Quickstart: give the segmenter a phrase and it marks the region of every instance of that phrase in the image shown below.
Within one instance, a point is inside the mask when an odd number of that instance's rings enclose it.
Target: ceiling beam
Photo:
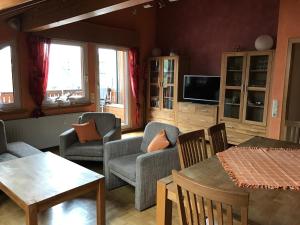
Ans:
[[[45,30],[61,26],[80,21],[90,18],[106,14],[138,5],[154,1],[155,0],[83,0],[50,0],[52,1],[47,1],[27,11],[21,16],[22,24],[22,31],[29,32],[33,32]]]
[[[34,0],[1,0],[0,3],[0,11],[3,10],[4,10],[14,7],[24,4],[32,2]]]
[[[115,28],[95,24],[86,22],[79,22],[77,23],[73,23],[65,26],[38,32],[39,35],[49,37],[53,39],[71,40],[84,42],[88,42],[108,45],[133,47],[138,46],[139,37],[137,32],[135,31],[125,29]]]

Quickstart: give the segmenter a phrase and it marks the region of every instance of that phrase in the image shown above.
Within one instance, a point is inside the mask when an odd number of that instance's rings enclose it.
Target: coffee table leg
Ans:
[[[172,201],[167,198],[167,188],[165,183],[160,181],[158,181],[157,184],[157,199],[156,218],[156,225],[171,225],[172,223]]]
[[[26,216],[26,225],[38,225],[38,213],[36,205],[32,205],[28,206],[28,207],[25,212]]]
[[[99,181],[99,185],[97,190],[97,194],[96,198],[97,198],[96,204],[97,216],[97,225],[105,225],[105,186],[104,179],[102,179]]]

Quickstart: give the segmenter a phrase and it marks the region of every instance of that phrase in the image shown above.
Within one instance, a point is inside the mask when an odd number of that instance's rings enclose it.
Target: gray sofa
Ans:
[[[7,143],[7,141],[4,122],[0,119],[0,163],[6,161],[11,160],[36,154],[42,153],[41,151],[23,142],[17,142]]]
[[[108,190],[119,187],[128,183],[135,187],[135,207],[139,210],[143,210],[155,204],[156,198],[156,184],[159,179],[171,174],[172,169],[179,169],[179,161],[176,143],[177,137],[179,134],[179,129],[173,126],[156,122],[151,122],[145,127],[144,137],[137,137],[110,142],[105,144],[104,154],[105,178],[106,186]],[[164,128],[171,145],[166,149],[157,151],[150,153],[147,152],[147,148],[149,144],[158,132]]]
[[[69,129],[60,135],[60,145],[59,147],[61,156],[70,160],[75,160],[98,161],[103,161],[103,145],[109,141],[121,139],[121,120],[115,117],[115,115],[110,113],[89,112],[87,113],[83,113],[79,118],[79,124],[87,122],[93,118],[95,122],[98,133],[104,138],[100,141],[93,141],[85,143],[80,143],[77,136],[76,132],[74,128]]]

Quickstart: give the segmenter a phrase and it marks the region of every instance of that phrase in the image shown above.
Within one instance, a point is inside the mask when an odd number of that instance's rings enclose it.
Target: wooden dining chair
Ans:
[[[221,123],[216,125],[215,125],[208,128],[209,142],[210,142],[211,154],[214,155],[217,153],[222,151],[228,148],[227,136],[226,131],[225,123]]]
[[[206,144],[205,135],[205,131],[203,130],[198,130],[179,135],[177,139],[177,143],[179,155],[180,165],[182,170],[183,169],[189,167],[203,160],[208,158]]]
[[[300,122],[296,121],[285,121],[286,128],[285,139],[287,141],[293,142],[299,144],[300,144]]]
[[[232,215],[233,208],[236,210],[240,210],[239,224],[244,225],[248,225],[248,216],[249,194],[245,192],[232,192],[214,188],[205,186],[194,180],[174,170],[172,172],[174,182],[176,186],[176,192],[178,203],[177,201],[180,224],[183,225],[233,225],[233,213]]]

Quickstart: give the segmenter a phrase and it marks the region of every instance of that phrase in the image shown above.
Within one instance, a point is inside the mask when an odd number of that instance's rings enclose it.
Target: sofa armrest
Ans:
[[[63,133],[59,136],[60,140],[60,144],[59,148],[60,150],[60,154],[63,158],[65,155],[65,150],[71,145],[76,142],[78,142],[78,138],[76,132],[74,128],[71,128]]]
[[[133,138],[129,138],[121,140],[112,141],[105,144],[104,149],[104,156],[105,162],[108,162],[108,160],[119,157],[132,154],[135,154],[141,151],[140,149],[143,138],[144,137],[135,137]]]
[[[136,209],[142,210],[147,208],[155,204],[156,198],[157,181],[162,178],[170,175],[173,169],[179,169],[179,161],[177,149],[176,147],[166,149],[150,153],[146,153],[137,157],[136,164],[136,181],[135,188],[136,194],[135,199]]]
[[[177,148],[176,146],[162,150],[150,153],[146,153],[141,155],[137,157],[136,167],[137,179],[145,179],[146,176],[147,178],[148,179],[155,179],[155,186],[156,184],[156,180],[167,176],[170,175],[172,170],[174,169],[178,169],[180,168],[179,164],[179,160]]]
[[[107,142],[121,139],[121,130],[119,126],[118,128],[116,128],[110,131],[105,135],[104,134],[103,140],[103,144],[107,143]]]

